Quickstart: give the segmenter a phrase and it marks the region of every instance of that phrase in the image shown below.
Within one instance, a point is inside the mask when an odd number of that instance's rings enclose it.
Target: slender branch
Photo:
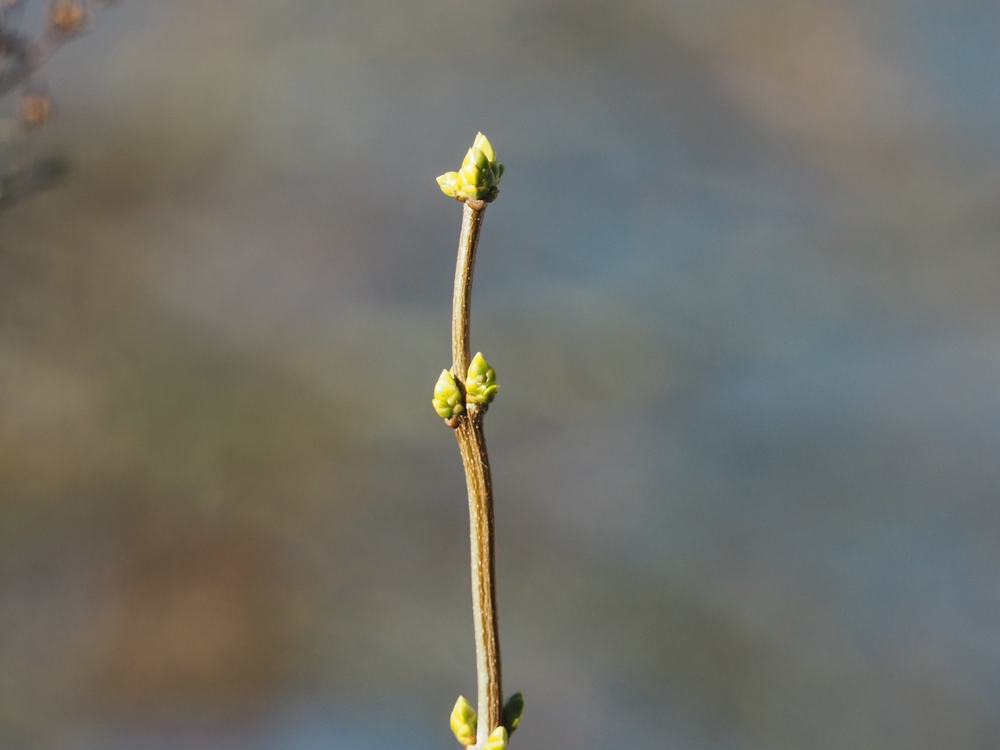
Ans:
[[[476,252],[486,204],[482,201],[465,200],[456,269],[453,303],[452,338],[453,374],[460,383],[464,381],[471,357],[470,352],[470,317],[472,284]]]
[[[486,405],[470,404],[467,410],[456,421],[455,430],[465,470],[469,501],[472,592],[477,664],[478,706],[477,747],[482,747],[491,732],[502,723],[502,700],[501,667],[495,587],[494,525],[491,474],[483,426]],[[485,201],[469,199],[465,202],[456,269],[452,323],[453,376],[460,386],[464,382],[470,359],[469,337],[471,296],[476,251],[486,205]]]

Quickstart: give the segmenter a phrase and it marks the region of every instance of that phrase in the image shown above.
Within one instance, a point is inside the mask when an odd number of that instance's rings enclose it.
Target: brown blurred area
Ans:
[[[472,341],[497,369],[501,390],[487,424],[496,487],[500,610],[506,690],[526,693],[526,715],[511,747],[991,749],[1000,741],[998,619],[1000,296],[1000,143],[1000,11],[994,3],[686,0],[264,2],[123,0],[43,70],[58,115],[30,137],[37,154],[66,154],[75,165],[63,184],[0,215],[0,747],[33,750],[148,748],[296,750],[447,746],[449,706],[474,690],[465,493],[456,445],[428,405],[435,377],[448,358],[449,304],[460,211],[436,189],[433,177],[456,166],[478,129],[488,134],[506,168],[500,196],[488,210],[477,268]]]
[[[103,687],[127,707],[145,707],[166,697],[204,694],[238,699],[255,696],[281,677],[281,663],[289,603],[275,583],[266,548],[243,540],[214,537],[186,540],[135,539],[136,549],[126,551],[123,560],[116,560],[113,568],[122,578],[109,597],[108,612],[100,612],[95,637],[101,640],[105,651],[100,657],[101,667],[107,669]]]

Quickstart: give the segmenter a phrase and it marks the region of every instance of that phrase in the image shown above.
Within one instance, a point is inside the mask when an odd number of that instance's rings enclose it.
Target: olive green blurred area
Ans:
[[[436,375],[448,365],[451,289],[461,210],[433,181],[457,165],[481,129],[506,167],[499,197],[487,210],[476,271],[471,343],[496,368],[500,390],[486,422],[494,474],[504,686],[528,702],[512,748],[967,750],[1000,747],[1000,6],[991,2],[804,0],[429,0],[425,1],[122,0],[43,69],[58,116],[33,138],[32,149],[73,163],[62,183],[0,215],[0,747],[21,750],[160,748],[284,750],[456,747],[446,719],[457,695],[475,696],[465,485],[455,439],[429,406]]]

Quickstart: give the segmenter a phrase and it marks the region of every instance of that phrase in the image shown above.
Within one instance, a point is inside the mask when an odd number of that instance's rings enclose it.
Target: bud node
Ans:
[[[483,206],[497,197],[499,190],[499,184],[504,171],[504,166],[497,161],[492,145],[482,133],[478,133],[473,145],[468,151],[459,170],[455,172],[448,172],[438,177],[437,181],[443,193],[461,201],[465,201],[477,210],[482,210]]]

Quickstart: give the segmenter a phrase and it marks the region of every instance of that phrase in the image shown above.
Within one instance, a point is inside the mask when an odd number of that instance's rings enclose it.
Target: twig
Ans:
[[[35,75],[60,47],[88,31],[91,26],[93,6],[107,4],[96,0],[51,0],[46,4],[44,28],[33,37],[14,28],[11,20],[18,20],[28,0],[0,0],[0,98],[20,88],[21,100],[17,134],[5,140],[2,151],[5,171],[0,172],[0,212],[5,210],[33,193],[51,186],[66,172],[68,166],[64,158],[35,159],[29,155],[17,155],[17,150],[25,147],[29,133],[43,126],[51,118],[53,107],[44,88],[33,82]]]
[[[473,611],[477,662],[478,708],[477,745],[482,746],[490,734],[502,721],[501,661],[495,588],[494,521],[491,473],[483,428],[483,419],[488,405],[471,404],[458,418],[455,430],[466,476],[469,504]],[[469,367],[470,353],[469,335],[471,295],[475,257],[486,204],[480,200],[466,200],[457,258],[453,304],[452,333],[453,375],[461,384]]]
[[[492,146],[483,134],[479,132],[459,171],[443,174],[436,180],[444,193],[465,203],[456,267],[452,319],[452,369],[442,371],[435,388],[432,403],[435,410],[456,433],[465,472],[469,500],[472,591],[477,667],[478,712],[461,695],[456,702],[449,722],[459,743],[480,750],[505,750],[510,735],[518,726],[524,705],[523,697],[518,692],[503,704],[500,649],[496,600],[492,480],[483,426],[483,418],[497,391],[496,374],[481,353],[470,359],[470,313],[474,266],[479,237],[486,205],[497,197],[504,168],[497,160]]]

